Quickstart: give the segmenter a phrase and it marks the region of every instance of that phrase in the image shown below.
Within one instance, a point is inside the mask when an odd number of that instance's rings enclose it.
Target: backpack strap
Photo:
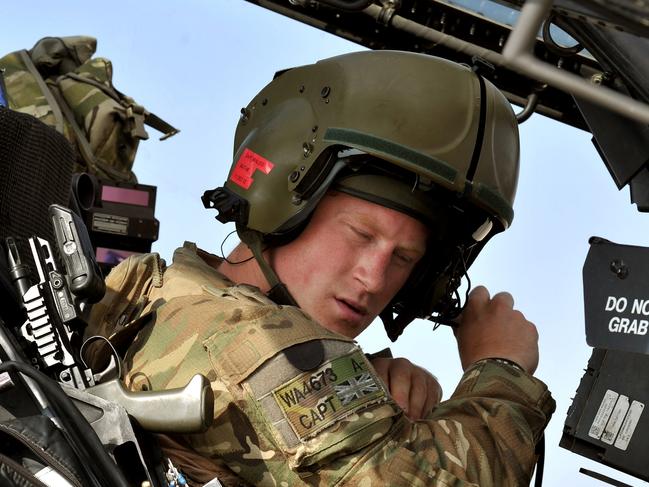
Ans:
[[[33,76],[51,108],[56,121],[55,128],[59,133],[64,134],[63,116],[58,104],[54,97],[29,55],[28,51],[22,49],[19,53],[21,59],[32,76]]]

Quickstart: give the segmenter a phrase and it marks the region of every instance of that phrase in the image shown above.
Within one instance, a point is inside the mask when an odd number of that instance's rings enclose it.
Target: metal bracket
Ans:
[[[519,18],[507,40],[501,54],[428,27],[398,15],[393,15],[390,21],[392,27],[457,51],[481,57],[491,63],[508,68],[530,78],[555,87],[576,96],[600,105],[612,111],[649,125],[649,105],[601,85],[567,72],[537,59],[531,52],[544,21],[550,14],[554,0],[527,0],[522,7]],[[380,22],[384,18],[383,8],[377,5],[370,5],[363,12]]]
[[[542,81],[577,96],[582,97],[616,112],[644,123],[649,123],[649,105],[640,102],[604,86],[593,84],[578,76],[568,73],[539,60],[532,54],[532,49],[538,33],[552,9],[553,0],[527,0],[521,9],[521,13],[503,49],[502,54],[507,65],[525,75]]]

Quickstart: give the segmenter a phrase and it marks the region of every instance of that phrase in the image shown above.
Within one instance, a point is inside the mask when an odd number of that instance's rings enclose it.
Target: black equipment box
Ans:
[[[586,341],[594,349],[567,415],[560,446],[579,454],[644,480],[649,480],[649,462],[646,455],[649,450],[649,412],[643,412],[649,401],[649,288],[649,248],[617,244],[594,236],[590,241],[591,246],[583,268]]]
[[[579,385],[566,419],[560,446],[581,455],[642,479],[649,480],[649,463],[646,458],[649,447],[649,412],[644,413],[645,406],[649,401],[649,389],[646,384],[649,373],[649,356],[643,354],[599,349],[594,349],[586,371]]]
[[[130,255],[150,252],[152,243],[157,240],[159,231],[159,221],[154,217],[156,197],[156,186],[130,183],[117,183],[98,180],[92,176],[83,173],[73,176],[73,194],[85,224],[86,224],[95,253],[96,259],[105,275],[113,267]]]

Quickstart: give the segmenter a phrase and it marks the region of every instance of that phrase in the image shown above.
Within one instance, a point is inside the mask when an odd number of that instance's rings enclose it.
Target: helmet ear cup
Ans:
[[[492,223],[492,219],[486,216],[484,212],[470,206],[447,205],[444,211],[448,214],[447,225],[438,239],[429,242],[426,254],[417,265],[406,283],[380,315],[389,338],[394,341],[402,334],[406,326],[416,318],[424,318],[441,324],[454,325],[456,319],[461,312],[463,304],[458,291],[463,277],[467,277],[467,297],[470,287],[467,271],[482,249],[492,236],[503,229]]]

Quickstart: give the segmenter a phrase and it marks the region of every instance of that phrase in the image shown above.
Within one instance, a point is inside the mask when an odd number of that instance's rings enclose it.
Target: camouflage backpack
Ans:
[[[32,115],[49,125],[54,127],[77,147],[77,162],[73,172],[89,172],[102,179],[117,182],[137,182],[132,168],[139,141],[149,137],[143,126],[148,125],[163,133],[161,141],[173,135],[179,131],[148,111],[129,97],[116,90],[112,83],[112,62],[103,58],[91,58],[96,49],[96,39],[85,36],[47,37],[38,41],[32,49],[13,52],[0,59],[0,91],[4,91],[4,97],[8,108]]]

